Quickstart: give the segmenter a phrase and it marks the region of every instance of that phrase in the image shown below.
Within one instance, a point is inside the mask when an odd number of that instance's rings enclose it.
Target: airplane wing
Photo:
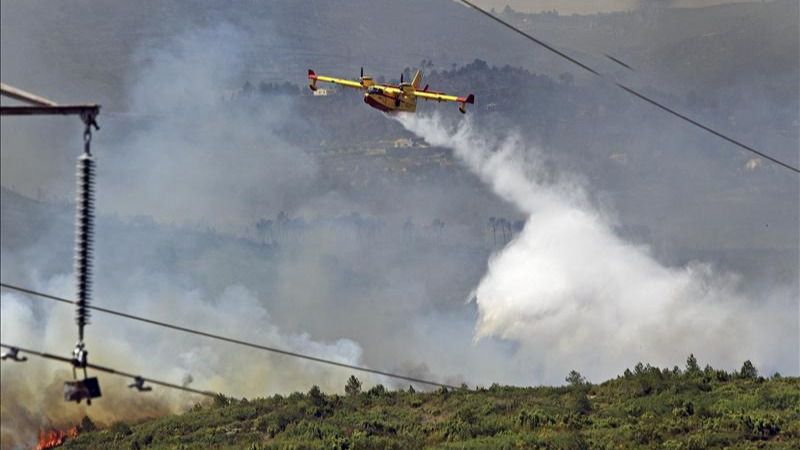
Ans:
[[[364,86],[360,82],[349,80],[325,76],[316,75],[313,70],[309,69],[308,72],[309,86],[312,90],[316,90],[316,82],[318,81],[341,85],[347,87],[359,89],[364,89]]]
[[[472,93],[466,97],[461,97],[435,92],[430,92],[418,90],[414,92],[415,96],[428,100],[435,101],[443,101],[456,102],[460,103],[459,109],[462,113],[466,112],[465,108],[467,103],[474,104],[474,96]]]

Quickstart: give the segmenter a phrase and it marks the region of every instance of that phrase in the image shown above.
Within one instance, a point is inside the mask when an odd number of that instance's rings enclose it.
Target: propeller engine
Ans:
[[[395,107],[399,107],[401,103],[402,99],[402,97],[405,93],[402,86],[404,83],[404,76],[402,71],[400,77],[401,93],[398,93],[395,99]]]
[[[369,75],[365,76],[363,67],[361,67],[360,72],[360,79],[359,77],[360,82],[363,87],[368,88],[374,84],[373,78]]]

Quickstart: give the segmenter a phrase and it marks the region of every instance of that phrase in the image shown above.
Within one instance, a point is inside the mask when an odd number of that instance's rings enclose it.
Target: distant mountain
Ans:
[[[387,76],[398,76],[403,68],[429,58],[442,67],[488,57],[500,63],[522,62],[533,57],[527,43],[499,29],[492,23],[450,0],[372,1],[368,0],[342,1],[313,0],[261,2],[232,2],[221,0],[165,3],[153,0],[132,3],[73,0],[55,3],[36,0],[29,2],[3,2],[2,7],[2,79],[58,98],[93,98],[117,108],[123,105],[123,89],[132,69],[136,52],[156,47],[182,33],[228,23],[243,33],[247,76],[256,79],[305,81],[305,69],[312,67],[346,76],[356,76],[360,67]],[[48,29],[46,36],[36,33],[36,29]],[[56,86],[65,86],[62,91],[54,91]]]
[[[229,23],[242,32],[246,58],[245,77],[275,81],[291,80],[302,84],[307,67],[355,77],[360,66],[378,75],[396,77],[402,69],[428,59],[439,70],[478,59],[500,66],[510,64],[554,76],[564,72],[586,75],[577,68],[452,0],[360,0],[346,1],[311,0],[260,2],[233,2],[213,0],[198,2],[106,2],[94,0],[71,0],[53,3],[43,0],[2,3],[2,79],[62,99],[97,99],[113,107],[124,106],[124,88],[138,60],[133,56],[188,31]],[[581,16],[505,12],[506,17],[539,37],[584,59],[605,72],[621,68],[602,57],[607,52],[629,62],[648,80],[664,83],[684,93],[757,77],[798,76],[798,3],[793,0],[781,0],[772,2],[731,4],[704,8],[670,8]]]

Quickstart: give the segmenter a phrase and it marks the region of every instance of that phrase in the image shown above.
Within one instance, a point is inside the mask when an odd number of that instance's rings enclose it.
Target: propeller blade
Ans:
[[[401,85],[403,82],[403,74],[401,71],[400,81]]]
[[[364,76],[364,72],[363,65],[360,70],[360,77],[363,78]]]

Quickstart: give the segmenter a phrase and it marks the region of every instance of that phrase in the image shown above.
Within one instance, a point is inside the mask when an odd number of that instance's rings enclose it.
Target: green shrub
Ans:
[[[531,411],[523,410],[516,415],[515,421],[518,426],[529,429],[536,429],[543,426],[550,425],[555,423],[555,419],[538,410]]]
[[[590,413],[592,409],[592,405],[585,391],[581,391],[577,392],[570,396],[569,405],[570,410],[576,414],[581,415],[585,415]]]
[[[395,427],[382,420],[378,419],[369,419],[361,422],[360,427],[364,432],[367,436],[376,435],[394,435],[398,433]]]
[[[85,415],[81,421],[79,425],[79,430],[80,428],[81,433],[87,433],[95,431],[97,427],[93,421],[87,416],[89,415]]]
[[[447,441],[460,441],[470,439],[475,436],[472,433],[472,428],[469,424],[457,419],[452,419],[447,421],[444,425],[443,433],[444,437]]]
[[[745,438],[753,440],[765,440],[777,435],[780,433],[780,428],[774,417],[764,416],[758,417],[754,417],[748,414],[743,414],[740,418],[739,428]]]
[[[770,390],[761,390],[760,397],[758,404],[760,408],[769,409],[790,410],[800,404],[800,389],[794,391],[787,390],[785,391],[774,392]]]
[[[120,437],[124,437],[132,434],[132,430],[128,424],[122,421],[116,421],[110,426],[109,431],[112,435],[116,435]]]
[[[374,386],[366,393],[370,397],[381,397],[385,395],[386,391],[385,387],[381,384],[378,384]]]
[[[693,415],[695,411],[694,408],[694,404],[690,401],[682,401],[679,406],[678,406],[672,410],[672,415],[676,417],[689,417]]]
[[[345,386],[345,391],[346,395],[351,396],[358,395],[361,391],[361,384],[360,380],[353,375],[351,375],[347,382]]]
[[[577,432],[573,432],[557,436],[548,447],[560,450],[588,450],[591,448],[585,439]]]
[[[658,443],[662,441],[662,436],[658,427],[658,420],[651,412],[647,412],[643,414],[639,423],[634,430],[633,437],[636,443],[644,445],[654,443]]]

